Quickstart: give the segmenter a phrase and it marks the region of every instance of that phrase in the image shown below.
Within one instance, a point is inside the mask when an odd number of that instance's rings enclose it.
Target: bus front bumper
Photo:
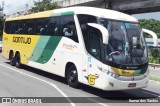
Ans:
[[[107,79],[103,79],[104,83],[102,83],[102,90],[110,91],[113,90],[122,90],[133,89],[144,88],[148,86],[149,77],[147,76],[144,78],[140,80],[137,80],[133,81],[135,80],[131,81],[125,81],[114,78],[110,76],[106,76],[108,77],[104,77]]]

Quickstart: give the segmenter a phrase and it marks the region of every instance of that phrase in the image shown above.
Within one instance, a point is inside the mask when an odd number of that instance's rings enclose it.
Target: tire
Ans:
[[[17,68],[21,68],[20,56],[19,52],[17,55],[16,53],[15,60],[15,64]]]
[[[79,87],[78,76],[77,70],[75,66],[72,66],[68,69],[67,74],[67,79],[68,85],[74,88],[78,88]]]
[[[10,54],[10,58],[9,56],[10,64],[10,65],[15,66],[15,60],[13,52],[11,53]]]

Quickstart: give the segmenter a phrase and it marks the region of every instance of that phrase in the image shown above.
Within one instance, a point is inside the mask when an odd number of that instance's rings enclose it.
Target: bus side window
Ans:
[[[61,19],[61,33],[62,35],[71,39],[78,43],[79,42],[78,39],[77,32],[75,24],[73,15],[68,15],[70,16],[62,16]]]
[[[35,28],[35,34],[38,35],[47,35],[46,31],[47,27],[47,19],[43,18],[39,19],[36,19],[35,22],[36,23]]]
[[[13,34],[14,32],[14,22],[6,22],[5,25],[5,32],[8,34]]]
[[[26,24],[27,34],[35,34],[34,29],[35,31],[35,25],[34,20],[30,21],[31,20],[27,20]]]
[[[88,33],[88,29],[89,31],[87,23],[97,23],[97,18],[94,16],[88,15],[80,14],[76,16],[78,16],[78,18],[80,25],[82,33],[84,40],[85,45],[87,48],[87,43]]]
[[[59,34],[59,17],[52,17],[48,19],[50,20],[49,21],[47,25],[47,34],[53,36],[58,36]]]
[[[15,26],[15,32],[13,33],[18,34],[23,34],[23,22],[19,21],[16,21]]]

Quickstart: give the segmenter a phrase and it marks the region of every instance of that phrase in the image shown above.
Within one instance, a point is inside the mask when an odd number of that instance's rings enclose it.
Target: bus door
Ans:
[[[97,86],[101,86],[98,84],[102,84],[97,81],[101,81],[99,79],[99,72],[100,74],[99,70],[100,71],[99,67],[101,67],[101,48],[102,36],[99,30],[98,30],[94,28],[92,28],[92,29],[88,31],[87,47],[87,50],[89,54],[88,55],[88,68],[87,72],[88,76],[86,76],[87,80],[88,80],[88,84],[96,87]]]

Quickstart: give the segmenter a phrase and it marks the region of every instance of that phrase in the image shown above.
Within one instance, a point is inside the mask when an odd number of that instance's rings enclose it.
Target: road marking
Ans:
[[[30,77],[38,80],[48,84],[56,89],[65,97],[66,97],[66,98],[72,106],[77,106],[73,103],[72,102],[65,93],[56,86],[56,85],[44,80],[39,78],[25,73],[12,68],[2,64],[0,64],[0,66],[10,69],[14,71],[22,74]]]
[[[99,103],[98,101],[88,98],[90,100],[103,106],[109,106],[103,103]]]
[[[160,97],[159,95],[153,94],[148,92],[142,91],[142,92],[155,96]]]

